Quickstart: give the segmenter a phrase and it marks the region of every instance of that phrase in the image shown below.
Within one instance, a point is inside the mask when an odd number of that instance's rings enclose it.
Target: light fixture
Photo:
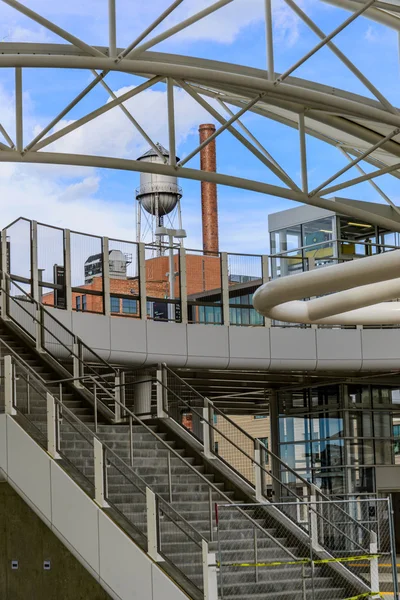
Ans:
[[[352,225],[352,226],[372,228],[373,226],[371,224],[359,223],[352,222],[348,222],[348,225]]]

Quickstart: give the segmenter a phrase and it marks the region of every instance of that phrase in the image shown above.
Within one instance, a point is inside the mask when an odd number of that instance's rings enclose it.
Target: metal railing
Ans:
[[[343,510],[341,503],[326,496],[321,489],[301,475],[270,450],[261,440],[254,438],[208,399],[204,397],[165,364],[162,367],[162,380],[163,412],[188,431],[203,445],[205,456],[217,458],[225,463],[254,489],[255,497],[262,502],[269,496],[267,487],[271,488],[274,505],[280,505],[286,516],[309,534],[308,516],[305,512],[305,502],[326,502],[328,506],[334,507],[335,518],[330,518],[330,527],[345,536],[336,523],[338,515],[353,522],[356,529],[367,531],[361,522]],[[362,550],[358,540],[349,540]],[[188,413],[192,417],[188,421]]]
[[[209,552],[207,539],[185,519],[161,494],[153,492],[148,484],[127,461],[122,458],[87,425],[62,402],[62,396],[50,394],[43,382],[15,356],[3,355],[0,359],[5,379],[5,412],[17,418],[28,433],[55,459],[61,460],[64,466],[77,483],[101,506],[111,510],[111,516],[157,561],[163,560],[179,571],[184,578],[200,590],[204,589],[202,578],[209,575],[203,568],[203,552]],[[174,559],[173,544],[180,544],[190,550],[197,577],[193,577],[192,571]],[[121,485],[129,490],[129,495],[134,501],[134,514],[121,508],[113,501]],[[74,454],[75,448],[80,450]]]
[[[124,405],[119,406],[129,420],[125,430],[128,435],[130,448],[126,461],[103,440],[100,434],[89,427],[63,403],[62,382],[58,397],[49,393],[41,380],[35,405],[21,389],[21,384],[32,391],[36,389],[32,382],[32,373],[15,357],[7,356],[4,360],[6,413],[17,413],[29,424],[26,428],[54,459],[62,457],[73,470],[83,488],[87,490],[101,506],[110,506],[114,511],[116,519],[129,524],[140,538],[147,536],[147,550],[155,561],[159,554],[181,571],[186,579],[204,593],[204,598],[212,598],[205,595],[210,586],[209,543],[215,541],[218,516],[216,506],[222,504],[232,506],[235,522],[244,522],[249,530],[257,532],[257,539],[262,540],[287,560],[297,560],[296,548],[301,543],[296,534],[290,534],[287,526],[282,525],[282,519],[275,513],[272,520],[255,518],[230,498],[193,465],[173,448],[149,426],[135,415]],[[166,492],[161,495],[153,490],[155,480],[147,481],[137,473],[130,447],[134,439],[133,425],[158,443],[159,449],[165,450],[165,461],[161,460],[161,452],[157,454],[156,479],[166,474]],[[189,489],[201,493],[202,489],[208,495],[206,524],[194,526],[179,505],[179,497],[174,491],[179,484],[183,473],[191,476]],[[121,483],[126,486],[134,502],[122,507],[112,500],[114,491],[120,489]],[[311,519],[322,519],[329,529],[341,533],[337,526],[325,515],[319,514],[316,502],[312,497],[310,505]],[[288,535],[291,535],[291,545],[285,543],[271,531],[277,519]],[[71,433],[82,449],[79,453],[79,458],[68,456],[68,443]],[[271,505],[290,518],[290,512],[293,502],[281,506]],[[347,544],[359,547],[359,551],[365,552],[365,548],[357,541],[349,537]],[[190,548],[191,560],[186,562],[186,554],[176,550],[183,547]],[[312,539],[313,530],[307,527],[307,539]],[[159,390],[165,390],[164,382],[158,381]],[[45,415],[45,421],[38,421],[38,414]],[[89,463],[80,455],[92,457]],[[94,416],[94,430],[99,426]],[[131,514],[132,506],[136,507],[135,514]],[[93,378],[94,384],[101,385]],[[358,529],[364,526],[357,524]]]
[[[44,305],[39,303],[6,273],[0,271],[2,281],[1,290],[1,315],[4,321],[9,321],[25,334],[25,338],[40,352],[44,352],[53,359],[52,365],[59,369],[61,374],[67,377],[69,372],[72,376],[70,381],[78,389],[85,392],[88,399],[95,403],[95,391],[93,385],[93,377],[102,385],[102,405],[107,416],[111,419],[118,421],[120,417],[119,406],[115,402],[114,392],[123,400],[123,389],[120,385],[121,379],[120,371],[113,367],[102,358],[79,337],[71,331],[52,314]],[[69,361],[60,361],[61,355],[69,355]]]
[[[43,382],[37,379],[39,390],[35,397],[36,405],[27,400],[37,384],[31,371],[26,369],[16,356],[7,356],[4,371],[9,383],[6,389],[12,390],[5,402],[6,412],[20,416],[28,433],[42,445],[53,458],[61,457],[72,470],[79,483],[92,495],[98,504],[110,506],[123,521],[129,523],[140,537],[148,535],[148,551],[154,557],[159,554],[180,570],[191,583],[202,590],[203,583],[198,581],[199,574],[205,577],[203,565],[209,550],[208,545],[215,540],[217,517],[216,506],[220,503],[234,504],[229,497],[154,431],[124,406],[119,406],[128,418],[127,430],[130,441],[134,439],[132,428],[134,423],[153,438],[166,452],[164,468],[159,455],[156,468],[158,476],[165,469],[167,484],[166,498],[152,491],[153,485],[139,476],[129,460],[123,460],[117,453],[101,440],[101,436],[86,425],[62,401],[63,395],[61,391],[58,396],[49,393]],[[179,505],[179,499],[173,489],[180,484],[180,473],[176,472],[176,466],[192,477],[189,490],[201,493],[204,489],[207,496],[207,523],[196,529],[173,504]],[[112,483],[116,476],[119,485],[123,482],[130,487],[129,495],[136,493],[143,498],[146,492],[146,509],[142,509],[142,518],[146,510],[145,526],[137,513],[134,523],[126,512],[120,510],[112,500]],[[249,523],[249,527],[257,529],[259,537],[267,540],[288,558],[294,558],[293,552],[287,548],[266,529],[237,506],[235,510],[240,518]],[[192,569],[178,561],[174,550],[182,541],[182,537],[188,538],[188,544],[197,548],[199,570],[191,580]],[[92,455],[91,463],[83,468],[78,459],[70,458],[64,444],[73,430],[81,444],[82,455]],[[147,534],[149,526],[148,513],[155,514],[158,520],[151,531]],[[175,532],[175,540],[171,541],[169,534],[172,527]],[[46,415],[45,421],[38,421],[39,415]],[[136,499],[135,506],[141,504]],[[15,381],[20,382],[16,388]],[[166,521],[170,527],[165,527]]]
[[[356,500],[350,510],[367,515],[375,514],[373,519],[365,520],[366,527],[356,526],[352,520],[345,520],[340,516],[347,512],[348,501],[342,501],[343,509],[337,516],[342,532],[333,531],[324,515],[326,511],[332,511],[332,503],[318,502],[314,511],[314,503],[304,502],[304,512],[307,516],[308,526],[311,533],[309,543],[296,546],[296,558],[289,561],[260,540],[254,530],[248,540],[238,541],[231,527],[232,505],[220,506],[217,532],[219,552],[219,581],[221,598],[234,594],[259,597],[274,597],[274,593],[286,591],[288,596],[300,597],[304,600],[329,600],[333,598],[379,598],[382,588],[393,594],[394,598],[398,599],[398,589],[393,521],[390,498]],[[242,505],[242,509],[249,512],[255,520],[267,520],[276,506],[271,505]],[[283,539],[288,533],[279,521],[275,521],[275,536]],[[355,537],[363,538],[362,550],[347,540]],[[285,505],[280,505],[278,509],[283,510]],[[330,554],[324,556],[324,551]]]
[[[215,255],[195,250],[118,240],[58,228],[25,219],[18,219],[2,231],[2,265],[14,281],[30,287],[31,296],[37,301],[56,308],[130,318],[205,324],[260,327],[287,327],[285,323],[264,318],[252,308],[251,296],[260,285],[274,278],[342,262],[365,255],[398,249],[393,245],[341,239],[320,242],[275,254],[255,255],[222,252]],[[11,252],[14,242],[25,247],[26,253],[32,260],[16,261],[17,252]],[[365,250],[350,256],[340,250],[351,245]],[[167,276],[169,251],[172,250],[174,267],[173,277]],[[327,246],[332,246],[332,256],[318,256],[318,250],[325,250]],[[110,256],[113,251],[119,253],[120,258]]]

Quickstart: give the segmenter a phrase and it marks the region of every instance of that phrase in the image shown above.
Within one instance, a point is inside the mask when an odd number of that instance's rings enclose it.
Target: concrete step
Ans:
[[[340,588],[333,587],[329,588],[321,588],[317,590],[308,590],[305,598],[302,590],[284,591],[280,591],[274,592],[272,600],[342,600],[347,597],[345,588]],[[241,594],[240,595],[241,600],[266,600],[265,592],[256,592]],[[237,594],[224,594],[224,600],[237,600]]]

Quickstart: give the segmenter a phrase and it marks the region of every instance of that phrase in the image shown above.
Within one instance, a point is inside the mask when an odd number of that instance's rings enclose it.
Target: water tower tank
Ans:
[[[140,186],[136,191],[136,196],[138,201],[147,212],[153,216],[162,217],[172,212],[182,196],[182,189],[178,186],[176,177],[154,174],[140,173]],[[159,155],[152,148],[136,160],[146,162],[164,164]],[[169,153],[164,147],[157,143],[157,148],[164,157],[169,158]]]

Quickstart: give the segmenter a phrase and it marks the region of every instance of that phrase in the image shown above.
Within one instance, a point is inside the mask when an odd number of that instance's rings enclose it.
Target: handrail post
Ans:
[[[43,352],[44,344],[43,313],[40,306],[41,294],[41,290],[39,278],[38,259],[38,241],[37,222],[32,220],[31,227],[32,228],[31,235],[31,267],[32,271],[31,276],[31,290],[34,303],[33,307],[35,322],[35,330],[36,350],[39,352]]]
[[[105,508],[109,506],[105,498],[105,480],[104,457],[103,446],[101,442],[95,437],[93,438],[94,460],[94,473],[95,495],[95,501],[100,507]]]
[[[65,307],[67,311],[72,311],[72,302],[73,298],[72,291],[72,280],[71,257],[71,237],[70,230],[64,229],[64,264],[65,278],[64,282],[65,290]]]
[[[228,258],[228,254],[225,252],[221,252],[221,279],[222,301],[222,321],[223,325],[230,326],[230,318],[229,295],[229,281]]]
[[[262,255],[261,259],[262,261],[262,282],[263,284],[268,283],[270,279],[269,272],[269,256],[267,255]],[[272,322],[270,318],[264,317],[264,326],[268,328],[271,328],[271,324]]]
[[[166,370],[164,365],[158,365],[156,373],[156,382],[157,404],[157,419],[163,419],[168,418],[168,414],[166,413],[164,409],[166,405],[167,395],[167,389],[163,385],[166,378]]]
[[[156,497],[154,493],[150,488],[146,487],[146,506],[147,528],[147,544],[148,542],[147,552],[151,559],[157,562],[160,561],[160,557],[158,553],[158,541],[157,510]]]
[[[218,600],[218,591],[217,574],[216,557],[215,553],[210,553],[207,541],[203,539],[202,542],[202,553],[203,575],[203,580],[204,600]]]
[[[203,421],[202,425],[203,433],[203,446],[204,456],[209,459],[215,458],[213,453],[211,449],[211,427],[209,421],[209,408],[211,404],[210,400],[208,398],[204,398],[204,405],[202,411]]]
[[[380,591],[379,578],[379,569],[377,552],[378,552],[377,534],[373,530],[370,533],[370,544],[369,549],[371,557],[370,558],[370,581],[371,591],[374,595]]]
[[[16,415],[16,411],[14,407],[14,380],[15,376],[12,358],[10,355],[4,356],[4,383],[5,405],[5,413],[12,416]]]
[[[314,484],[310,484],[310,492],[309,509],[310,517],[309,521],[310,525],[310,537],[312,548],[316,551],[321,551],[321,547],[319,543],[318,526],[317,500],[317,489]]]
[[[119,372],[120,382],[120,387],[119,385],[120,393],[120,401],[123,408],[124,407],[126,407],[126,374],[123,370]],[[126,411],[122,408],[122,417],[123,419],[126,415]]]
[[[270,440],[269,449],[271,453],[272,490],[274,502],[279,503],[281,496],[281,481],[282,477],[281,470],[281,463],[278,458],[280,453],[279,442],[279,399],[276,391],[272,390],[271,392],[269,404],[270,416]]]
[[[138,245],[138,260],[139,282],[139,286],[140,310],[140,318],[145,320],[147,317],[147,302],[146,279],[145,244],[141,242]]]
[[[1,263],[2,277],[1,279],[3,291],[2,290],[0,294],[1,310],[1,316],[3,320],[8,320],[8,299],[7,295],[9,292],[9,279],[7,275],[9,274],[9,245],[7,241],[7,229],[3,229],[1,232]]]
[[[102,237],[102,251],[103,273],[102,281],[103,293],[103,314],[110,317],[110,280],[109,257],[109,239],[106,237]]]
[[[81,376],[81,346],[79,343],[79,338],[75,337],[73,345],[73,376],[75,380],[74,385],[76,388],[81,389],[84,387],[79,380]]]
[[[54,459],[58,459],[61,457],[57,451],[57,438],[58,420],[57,409],[55,401],[53,395],[47,392],[46,396],[47,408],[47,451],[50,456]]]
[[[261,463],[261,452],[260,443],[258,439],[254,439],[254,469],[255,485],[256,497],[257,501],[261,502],[265,501],[263,490],[263,477]]]
[[[119,370],[115,376],[115,384],[114,388],[115,400],[115,422],[117,423],[121,421],[121,379]]]
[[[180,284],[181,313],[181,324],[188,324],[188,310],[187,287],[187,276],[186,253],[186,249],[181,246],[179,250]]]

